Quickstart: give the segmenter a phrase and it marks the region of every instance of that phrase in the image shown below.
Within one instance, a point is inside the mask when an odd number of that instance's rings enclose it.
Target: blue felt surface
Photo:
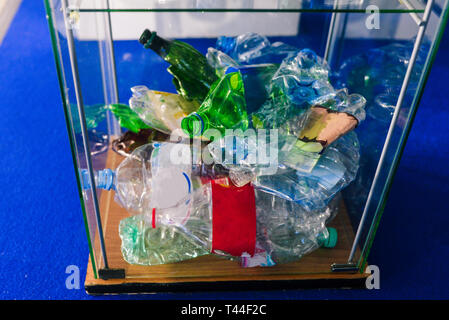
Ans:
[[[48,29],[42,1],[24,0],[0,48],[0,153],[0,299],[101,299],[105,297],[90,297],[82,290],[68,290],[65,285],[67,265],[79,265],[83,284],[88,254],[87,243],[65,124]],[[166,294],[145,296],[146,299],[212,298],[216,299],[247,298],[298,299],[354,299],[449,298],[448,281],[449,247],[449,212],[446,201],[449,195],[448,178],[449,145],[448,140],[449,107],[446,97],[447,93],[449,38],[446,34],[432,71],[379,228],[369,261],[381,268],[381,290],[325,290]],[[126,297],[136,299],[142,296]]]

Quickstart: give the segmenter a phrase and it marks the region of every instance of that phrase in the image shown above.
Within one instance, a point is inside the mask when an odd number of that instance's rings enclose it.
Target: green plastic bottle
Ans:
[[[202,104],[212,85],[218,78],[213,67],[208,64],[206,57],[190,45],[184,42],[176,40],[167,40],[160,37],[155,33],[147,29],[142,34],[139,41],[146,48],[152,49],[155,52],[171,65],[167,69],[173,76],[173,82],[179,94],[188,100],[195,100]]]
[[[193,136],[199,136],[204,134],[206,130],[211,128],[219,130],[222,134],[227,129],[237,129],[246,130],[249,125],[249,116],[260,108],[268,98],[268,92],[270,81],[277,69],[279,65],[271,64],[262,64],[258,65],[253,65],[233,67],[229,67],[223,77],[215,83],[213,85],[208,95],[198,110],[182,120],[181,126],[188,135]]]
[[[227,74],[218,81],[214,83],[208,95],[197,111],[184,118],[181,123],[182,128],[186,134],[192,137],[197,136],[202,136],[209,129],[216,129],[223,133],[228,129],[237,129],[246,130],[248,127],[248,118],[246,108],[245,96],[243,82],[239,72],[232,72]]]

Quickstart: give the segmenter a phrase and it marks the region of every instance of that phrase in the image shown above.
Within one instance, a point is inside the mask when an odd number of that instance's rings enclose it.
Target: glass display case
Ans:
[[[220,288],[245,289],[338,286],[364,286],[369,254],[388,194],[448,17],[448,1],[444,0],[227,0],[44,0],[45,4],[90,252],[85,286],[89,293],[127,293]],[[235,146],[226,149],[226,136],[233,136],[232,143],[248,146],[253,141],[244,134],[247,130],[270,132],[270,139],[263,146],[276,153],[275,171],[267,172],[256,163],[248,163],[246,155],[228,164],[220,155],[235,151]],[[215,160],[168,166],[162,154],[174,146],[188,146],[189,155],[194,154],[193,144]],[[215,129],[214,134],[206,136],[206,129]]]

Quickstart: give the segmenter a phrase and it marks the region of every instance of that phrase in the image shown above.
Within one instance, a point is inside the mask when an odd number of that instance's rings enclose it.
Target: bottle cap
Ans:
[[[152,32],[148,29],[145,29],[141,36],[140,35],[139,41],[141,44],[145,46],[145,48],[149,48],[152,43],[152,42],[156,35],[156,32]]]
[[[335,228],[329,227],[327,228],[329,235],[323,242],[323,247],[328,248],[334,248],[337,242],[338,236],[337,231]]]
[[[149,40],[151,36],[151,31],[149,29],[145,29],[141,36],[140,35],[139,42],[144,45]]]

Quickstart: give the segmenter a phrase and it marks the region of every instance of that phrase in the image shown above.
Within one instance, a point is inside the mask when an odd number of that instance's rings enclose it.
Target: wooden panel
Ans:
[[[86,278],[86,286],[99,285],[106,285],[130,283],[161,283],[194,282],[239,281],[268,280],[354,279],[365,278],[366,274],[351,274],[331,273],[330,268],[332,263],[346,263],[352,244],[354,235],[344,203],[342,203],[339,212],[331,224],[338,232],[338,241],[336,247],[332,249],[321,248],[295,262],[269,267],[241,268],[237,262],[213,255],[208,255],[182,262],[155,266],[141,266],[128,264],[122,257],[120,248],[121,242],[118,231],[119,222],[130,215],[114,201],[114,192],[103,191],[100,198],[100,205],[108,259],[110,269],[123,268],[126,272],[126,279],[103,280],[94,278],[90,261]],[[115,168],[123,158],[111,151],[108,156],[106,168]],[[99,242],[97,236],[94,249],[99,253]],[[100,266],[102,265],[101,254],[96,254],[100,259]]]

